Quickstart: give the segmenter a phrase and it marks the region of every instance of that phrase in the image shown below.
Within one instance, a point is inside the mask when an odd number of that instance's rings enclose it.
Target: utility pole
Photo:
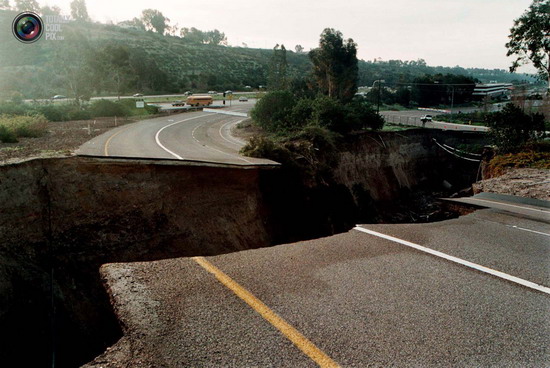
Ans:
[[[454,86],[451,86],[452,90],[451,103],[451,110],[450,121],[452,122],[453,111],[454,103],[454,90],[455,92]]]
[[[385,80],[379,80],[381,79],[377,80],[373,83],[373,87],[374,87],[374,83],[378,82],[378,91],[377,108],[377,113],[379,113],[380,108],[381,90],[381,83],[385,82]]]

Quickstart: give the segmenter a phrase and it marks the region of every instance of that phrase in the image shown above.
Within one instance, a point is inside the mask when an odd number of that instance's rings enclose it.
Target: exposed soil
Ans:
[[[0,164],[5,164],[14,162],[33,157],[67,156],[72,154],[78,147],[90,139],[118,126],[135,122],[138,120],[128,119],[126,120],[118,118],[99,118],[91,120],[56,122],[49,122],[47,128],[48,131],[46,135],[36,138],[19,138],[19,142],[15,143],[0,143]]]
[[[550,170],[544,169],[520,168],[516,169],[509,169],[504,175],[480,181],[472,185],[474,193],[487,192],[511,195],[530,198],[534,198],[544,200],[550,200]]]

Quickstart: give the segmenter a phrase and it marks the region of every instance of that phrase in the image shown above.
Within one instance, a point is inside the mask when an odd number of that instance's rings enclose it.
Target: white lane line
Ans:
[[[205,123],[201,123],[194,128],[192,132],[192,138],[198,143],[202,146],[218,152],[225,155],[229,156],[233,158],[236,158],[246,162],[250,164],[254,164],[254,163],[238,155],[228,153],[207,145],[201,142],[196,138],[195,134],[196,130],[204,124]]]
[[[479,201],[491,203],[506,206],[518,208],[533,211],[540,213],[546,213],[550,214],[550,211],[547,211],[542,209],[527,207],[509,204],[495,201],[481,199],[475,198],[471,198],[471,200],[475,201]]]
[[[550,237],[550,234],[533,230],[516,226],[514,225],[507,225],[505,226],[510,227],[516,229],[530,232]]]
[[[224,136],[223,131],[227,125],[231,124],[232,125],[236,125],[240,123],[246,119],[240,119],[242,120],[228,122],[220,127],[219,132],[219,136],[220,134],[221,138],[230,143],[234,145],[236,145],[240,147],[245,145],[246,143],[243,141],[241,141],[234,137],[230,134],[230,130],[228,133],[228,137]]]
[[[155,136],[156,143],[164,150],[173,156],[180,160],[183,160],[184,158],[178,155],[167,148],[160,142],[159,136],[162,131],[167,128],[180,123],[196,119],[203,117],[208,115],[202,115],[195,117],[186,119],[179,121],[173,123],[165,126],[158,130]]]
[[[414,243],[374,231],[357,226],[353,229],[359,231],[398,243],[418,250],[453,262],[465,266],[515,283],[550,295],[550,288],[545,286],[534,283],[502,272],[449,255],[429,248],[424,247]]]

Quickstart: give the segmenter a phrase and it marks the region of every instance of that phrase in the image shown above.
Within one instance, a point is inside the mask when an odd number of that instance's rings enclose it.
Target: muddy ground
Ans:
[[[36,157],[66,156],[71,155],[81,145],[92,138],[118,126],[136,122],[137,120],[130,119],[112,118],[98,118],[91,120],[56,122],[49,122],[47,126],[47,134],[41,137],[35,138],[19,138],[17,143],[0,143],[0,164],[5,164],[19,161],[25,159]]]

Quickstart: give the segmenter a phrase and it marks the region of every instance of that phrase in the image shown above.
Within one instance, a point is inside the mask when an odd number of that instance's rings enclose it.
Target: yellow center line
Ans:
[[[108,147],[112,139],[119,134],[128,129],[128,127],[127,127],[115,133],[109,137],[104,146],[104,152],[105,156],[109,156],[108,149]]]
[[[321,367],[334,368],[340,366],[304,336],[297,330],[285,321],[260,300],[247,290],[229,277],[219,269],[202,257],[194,257],[193,260],[206,270],[215,276],[221,283],[232,291],[265,319],[275,327],[286,337],[292,342],[304,353]]]

